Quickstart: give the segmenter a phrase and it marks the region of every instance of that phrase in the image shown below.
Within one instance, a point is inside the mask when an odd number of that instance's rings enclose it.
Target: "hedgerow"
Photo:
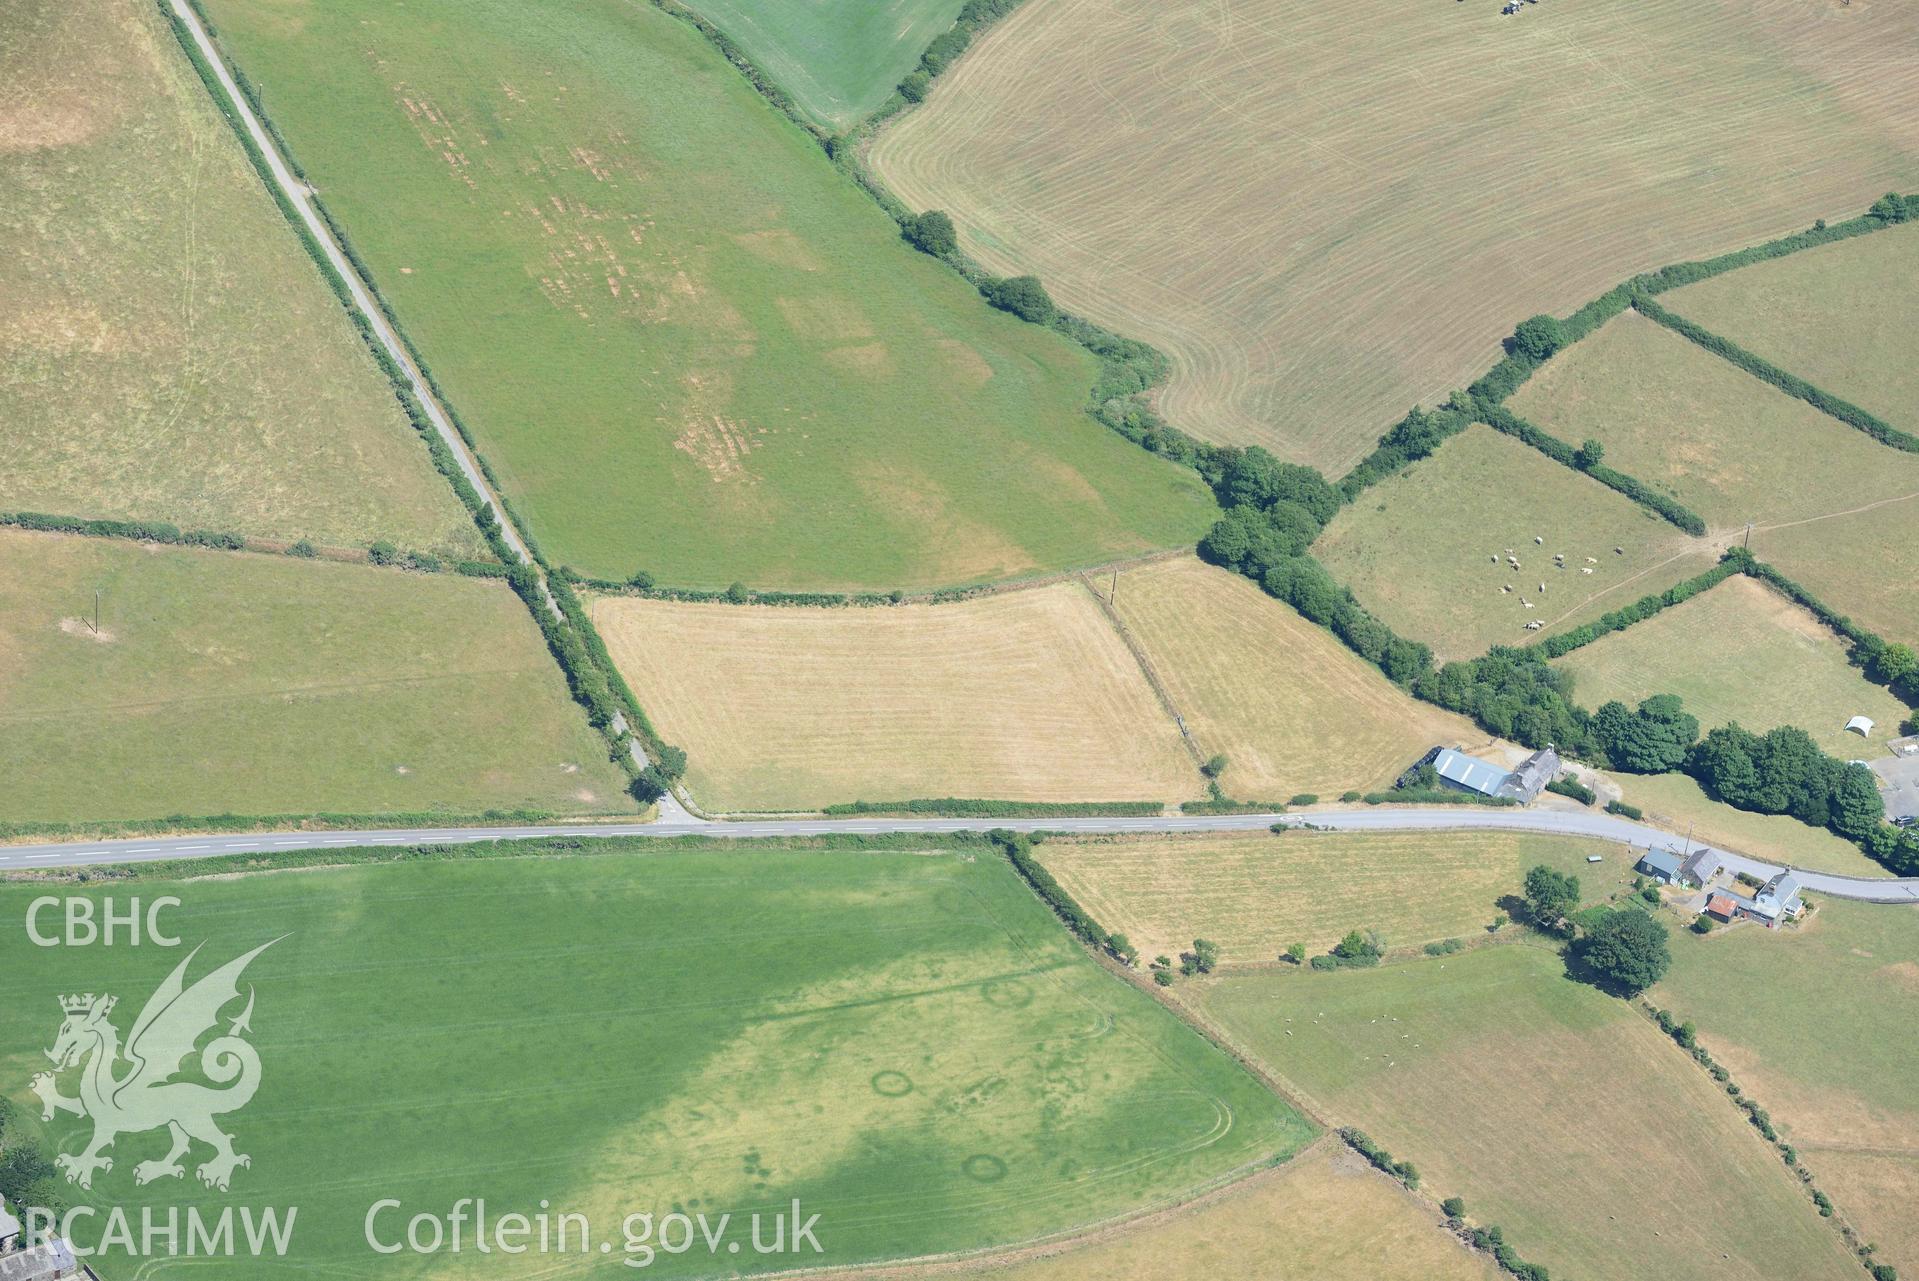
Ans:
[[[825,806],[822,812],[830,816],[881,815],[921,815],[951,817],[1047,817],[1156,816],[1164,811],[1163,803],[1155,801],[1127,801],[1054,803],[962,798],[926,798],[901,801],[876,802],[860,801]]]
[[[1106,932],[1031,854],[1034,838],[999,828],[986,833],[988,839],[1004,853],[1017,873],[1054,912],[1073,934],[1087,944],[1125,962],[1130,950],[1122,936]]]
[[[243,833],[259,831],[319,831],[398,827],[468,827],[498,825],[534,825],[556,821],[561,816],[527,807],[469,813],[451,813],[440,811],[396,811],[362,814],[321,811],[299,814],[247,815],[174,815],[145,820],[122,820],[99,822],[25,822],[0,820],[0,839],[16,840],[34,837],[61,837],[105,839],[123,836],[154,836],[172,833]]]
[[[1894,427],[1869,412],[1804,380],[1660,305],[1645,295],[1634,299],[1634,306],[1641,314],[1786,393],[1889,446],[1910,453],[1919,453],[1919,438]]]
[[[1728,548],[1714,567],[1658,593],[1646,596],[1630,605],[1614,610],[1591,622],[1537,641],[1531,647],[1550,659],[1559,658],[1606,635],[1623,630],[1685,601],[1739,573],[1751,572],[1755,563],[1744,548]]]
[[[1635,478],[1599,463],[1582,464],[1579,450],[1496,403],[1483,400],[1477,406],[1479,419],[1495,429],[1520,440],[1566,466],[1587,475],[1653,511],[1687,533],[1698,536],[1707,532],[1704,520],[1686,507]]]
[[[1416,406],[1381,437],[1376,448],[1339,482],[1339,488],[1349,503],[1371,485],[1401,470],[1412,462],[1430,455],[1446,440],[1462,431],[1474,421],[1475,411],[1470,397],[1465,392],[1456,392],[1447,404],[1430,412]]]

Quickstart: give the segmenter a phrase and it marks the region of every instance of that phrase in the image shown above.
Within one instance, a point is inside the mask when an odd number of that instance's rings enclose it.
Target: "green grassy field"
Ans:
[[[166,919],[189,945],[209,940],[195,973],[285,933],[248,971],[263,1082],[252,1105],[223,1119],[253,1163],[234,1177],[233,1200],[300,1207],[295,1255],[275,1273],[352,1277],[633,1275],[618,1250],[624,1215],[680,1209],[735,1214],[737,1240],[751,1211],[816,1211],[823,1255],[658,1256],[649,1271],[683,1275],[853,1262],[1010,1242],[1139,1207],[1306,1143],[1313,1127],[1149,997],[1100,971],[999,857],[976,846],[964,852],[681,851],[635,842],[572,857],[434,862],[116,886],[112,893],[175,894],[184,904]],[[0,886],[0,953],[13,990],[0,1015],[0,1078],[18,1101],[60,1022],[57,994],[87,990],[121,995],[120,1030],[181,955],[147,947],[36,952],[18,924],[40,885]],[[387,1196],[408,1208],[384,1228],[468,1196],[487,1198],[489,1216],[551,1208],[585,1215],[612,1256],[376,1258],[361,1236],[368,1207]],[[190,1181],[133,1186],[133,1161],[158,1152],[165,1136],[124,1136],[93,1192],[121,1205],[226,1202]],[[195,1263],[195,1276],[256,1277],[260,1268],[246,1260]],[[81,1125],[66,1117],[49,1132],[63,1150],[80,1146]]]
[[[1441,658],[1474,657],[1495,644],[1521,644],[1531,637],[1524,624],[1541,619],[1548,634],[1571,627],[1698,572],[1712,563],[1712,549],[1611,490],[1482,425],[1448,440],[1435,454],[1365,491],[1329,525],[1312,551],[1371,610],[1404,637],[1429,643]],[[1509,548],[1522,566],[1516,572],[1504,560]],[[1564,552],[1567,567],[1555,570],[1552,555]]]
[[[1919,227],[1910,224],[1734,271],[1669,293],[1660,300],[1670,308],[1834,394],[1850,400],[1908,431],[1919,431],[1919,368],[1911,358],[1910,334],[1919,323]]]
[[[690,6],[725,32],[816,121],[840,130],[867,116],[885,101],[899,81],[914,68],[930,40],[951,26],[965,0],[692,0]]]
[[[403,415],[357,334],[267,194],[153,5],[119,0],[22,0],[8,6],[0,63],[0,345],[0,508],[121,519],[162,520],[267,538],[359,547],[382,537],[415,549],[467,555],[480,551],[478,535]]]
[[[1227,978],[1202,990],[1202,1005],[1254,1053],[1343,1124],[1355,1124],[1421,1173],[1423,1190],[1462,1197],[1474,1222],[1499,1224],[1520,1254],[1560,1274],[1598,1281],[1647,1278],[1849,1278],[1859,1269],[1793,1178],[1710,1078],[1627,1004],[1565,977],[1560,957],[1542,947],[1506,946],[1372,970]]]
[[[1708,797],[1695,780],[1681,773],[1652,776],[1618,774],[1612,777],[1622,786],[1624,801],[1644,809],[1646,820],[1681,837],[1690,834],[1695,841],[1736,851],[1779,864],[1846,875],[1886,876],[1886,869],[1866,857],[1858,847],[1822,828],[1815,828],[1788,816],[1759,814],[1740,810]]]
[[[1919,1189],[1919,1075],[1911,1070],[1912,1029],[1919,1024],[1919,910],[1824,899],[1806,927],[1777,934],[1743,929],[1677,940],[1672,969],[1651,998],[1697,1024],[1703,1042],[1771,1113],[1777,1126],[1867,1238],[1881,1244],[1881,1259],[1905,1271],[1919,1268],[1919,1232],[1910,1213],[1912,1192]]]
[[[124,542],[0,531],[0,735],[7,744],[6,786],[0,790],[0,821],[143,820],[176,815],[478,811],[524,806],[562,812],[630,812],[632,804],[599,736],[586,722],[521,602],[502,583],[253,554],[148,548]],[[99,592],[99,633],[92,626],[95,591]]]
[[[1887,743],[1912,712],[1884,687],[1869,683],[1848,660],[1846,644],[1805,611],[1751,578],[1737,575],[1695,598],[1568,654],[1554,664],[1574,674],[1577,699],[1589,709],[1616,698],[1632,706],[1657,692],[1681,695],[1689,711],[1708,729],[1735,721],[1758,733],[1782,724],[1807,729],[1824,750],[1843,759],[1885,756]],[[1873,718],[1876,727],[1870,740],[1843,729],[1848,719],[1860,713]]]
[[[1081,412],[1097,371],[1083,349],[986,306],[961,279],[902,242],[892,221],[686,23],[627,0],[390,4],[212,0],[210,14],[419,345],[550,558],[601,576],[623,577],[643,567],[671,584],[773,588],[916,587],[1088,563],[1197,539],[1214,507],[1197,477],[1140,451]]]
[[[1741,536],[1748,520],[1757,524],[1752,545],[1763,553],[1770,527],[1847,512],[1890,498],[1919,494],[1919,458],[1896,451],[1794,398],[1630,310],[1540,369],[1512,399],[1512,409],[1569,442],[1596,437],[1606,448],[1605,462],[1678,499],[1724,536]]]
[[[1630,886],[1635,854],[1610,842],[1506,832],[1332,833],[1302,831],[1276,835],[1053,839],[1037,847],[1040,860],[1104,928],[1125,934],[1145,955],[1176,954],[1198,936],[1217,942],[1226,962],[1271,962],[1291,943],[1303,942],[1311,953],[1325,952],[1351,929],[1375,931],[1387,948],[1403,948],[1452,937],[1483,938],[1487,924],[1509,907],[1500,900],[1519,895],[1527,869],[1541,862],[1580,877],[1585,902],[1599,902]]]

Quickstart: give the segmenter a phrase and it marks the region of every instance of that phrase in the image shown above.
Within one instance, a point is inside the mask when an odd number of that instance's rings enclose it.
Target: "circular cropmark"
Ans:
[[[999,1008],[1012,1009],[1024,1008],[1032,1003],[1034,995],[1029,985],[1020,979],[995,979],[981,985],[981,995],[989,1004]]]
[[[976,1154],[967,1158],[962,1165],[963,1172],[970,1178],[978,1182],[989,1183],[997,1182],[1004,1178],[1008,1168],[1003,1160],[988,1154]]]
[[[915,1086],[911,1079],[903,1073],[893,1070],[882,1070],[871,1077],[870,1084],[874,1091],[882,1096],[891,1098],[902,1097],[913,1092]]]

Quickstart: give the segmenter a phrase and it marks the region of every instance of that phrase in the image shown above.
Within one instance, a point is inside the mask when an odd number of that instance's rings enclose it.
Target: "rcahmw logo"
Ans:
[[[41,1100],[43,1121],[64,1113],[92,1120],[92,1136],[81,1151],[57,1153],[53,1163],[71,1185],[92,1190],[96,1175],[112,1172],[116,1161],[107,1154],[119,1138],[165,1129],[170,1144],[165,1152],[131,1167],[136,1185],[183,1178],[194,1148],[211,1149],[193,1171],[204,1186],[227,1192],[237,1171],[253,1164],[217,1120],[247,1106],[259,1088],[262,1072],[258,1053],[248,1040],[256,995],[249,984],[241,1011],[223,1022],[223,1010],[241,998],[240,979],[249,964],[280,939],[275,938],[187,985],[185,976],[201,947],[181,961],[148,999],[123,1038],[113,1019],[119,998],[109,993],[61,997],[62,1021],[54,1044],[45,1054],[55,1067],[34,1077],[30,1088]],[[285,1253],[298,1209],[240,1210],[237,1235],[233,1206],[214,1214],[197,1207],[143,1207],[137,1228],[124,1210],[74,1206],[56,1225],[78,1254],[119,1248],[138,1254]],[[99,1226],[99,1242],[84,1250],[75,1233]],[[29,1221],[44,1232],[54,1226],[43,1212],[28,1210]],[[77,1072],[71,1097],[61,1091],[61,1076]],[[198,1079],[181,1079],[184,1068],[197,1057]]]

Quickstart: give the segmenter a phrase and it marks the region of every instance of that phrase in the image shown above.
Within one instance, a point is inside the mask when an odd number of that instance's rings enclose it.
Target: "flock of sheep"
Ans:
[[[1513,548],[1506,548],[1503,556],[1496,554],[1489,556],[1490,561],[1496,565],[1503,559],[1514,573],[1522,572],[1523,567]],[[1599,562],[1596,557],[1586,556],[1584,565],[1578,568],[1582,575],[1592,575]],[[1568,569],[1566,552],[1552,554],[1555,569],[1562,571]],[[1543,621],[1535,619],[1524,624],[1525,631],[1537,631],[1544,627]],[[1526,611],[1533,611],[1536,607],[1534,602],[1521,595],[1520,603]],[[1510,582],[1499,587],[1502,594],[1514,594],[1515,588]],[[1548,592],[1548,584],[1544,581],[1539,581],[1537,591],[1541,597]],[[1543,547],[1543,536],[1534,536],[1534,543]],[[1625,550],[1621,547],[1614,547],[1615,555],[1623,555]]]

